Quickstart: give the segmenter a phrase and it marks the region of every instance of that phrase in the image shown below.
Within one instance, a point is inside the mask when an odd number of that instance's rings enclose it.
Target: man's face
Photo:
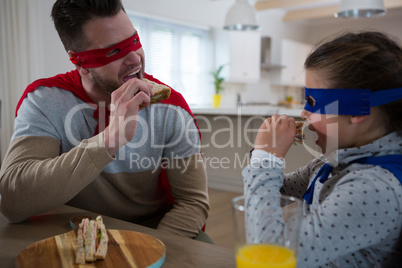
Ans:
[[[121,58],[103,66],[89,69],[91,77],[95,86],[104,92],[109,94],[121,86],[123,83],[132,78],[144,78],[144,52],[142,48],[137,49],[139,50],[129,52],[129,53]],[[100,17],[93,19],[83,26],[83,31],[91,45],[86,49],[89,50],[110,47],[134,35],[136,31],[127,15],[122,11],[113,17]]]

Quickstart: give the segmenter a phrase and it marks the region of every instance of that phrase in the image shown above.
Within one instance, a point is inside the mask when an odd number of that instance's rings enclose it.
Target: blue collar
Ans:
[[[377,165],[381,167],[390,171],[400,182],[402,187],[402,155],[387,155],[383,156],[373,157],[367,157],[358,159],[349,163],[356,163],[372,165]],[[314,187],[317,179],[320,178],[319,182],[323,183],[327,180],[333,168],[329,163],[325,163],[321,168],[315,177],[307,190],[302,197],[307,201],[308,205],[312,203],[314,191]]]

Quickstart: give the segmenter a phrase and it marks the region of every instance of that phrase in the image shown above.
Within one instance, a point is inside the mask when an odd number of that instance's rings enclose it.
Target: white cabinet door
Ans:
[[[261,33],[254,31],[232,31],[229,33],[230,41],[229,66],[230,66],[229,77],[229,82],[235,82],[256,83],[260,80],[261,50]]]
[[[261,49],[261,36],[260,32],[250,31],[228,31],[219,29],[215,31],[215,44],[216,48],[215,57],[216,63],[215,65],[217,69],[221,64],[226,65],[222,71],[222,74],[226,82],[249,83],[256,83],[260,81]]]
[[[311,45],[303,43],[285,39],[281,40],[281,65],[284,66],[281,70],[280,79],[279,84],[287,86],[304,86],[305,82],[305,78],[304,63],[306,58],[308,54],[311,49]]]

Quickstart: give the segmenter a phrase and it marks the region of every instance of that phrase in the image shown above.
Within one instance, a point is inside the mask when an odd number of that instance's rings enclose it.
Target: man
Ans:
[[[17,107],[15,123],[15,131],[2,167],[0,180],[1,212],[12,222],[19,222],[55,207],[66,204],[89,210],[94,212],[145,225],[187,237],[196,237],[205,224],[209,209],[205,170],[199,149],[200,139],[196,124],[188,106],[180,94],[173,90],[170,97],[162,104],[149,105],[153,88],[140,78],[160,82],[144,72],[144,54],[137,32],[125,12],[120,0],[57,0],[53,7],[52,16],[57,31],[76,70],[52,78],[39,80],[28,86]]]

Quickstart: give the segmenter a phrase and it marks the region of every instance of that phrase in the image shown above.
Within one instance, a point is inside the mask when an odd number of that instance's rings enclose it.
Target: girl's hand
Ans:
[[[271,117],[272,118],[267,118],[262,124],[259,129],[255,140],[255,144],[254,149],[261,149],[266,151],[280,158],[284,158],[289,149],[293,142],[296,133],[296,129],[295,118],[284,115],[280,116],[276,114]]]

